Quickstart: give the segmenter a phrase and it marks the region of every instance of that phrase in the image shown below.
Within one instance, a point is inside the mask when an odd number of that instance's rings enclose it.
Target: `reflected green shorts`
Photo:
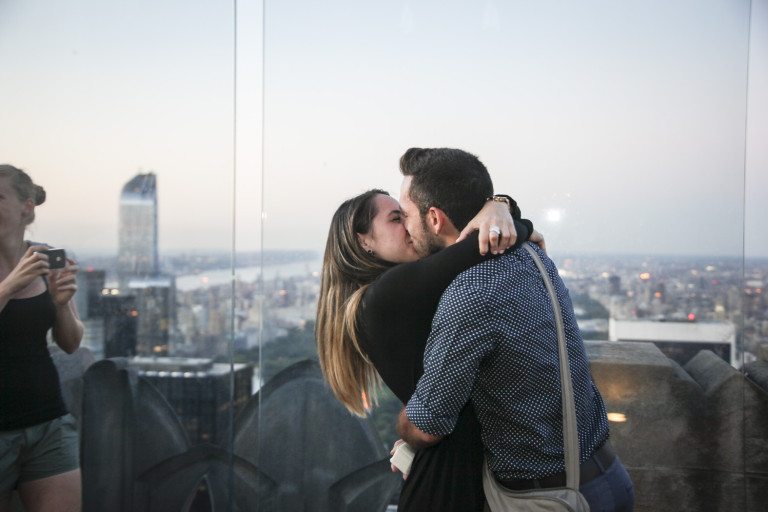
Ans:
[[[53,420],[27,428],[9,431],[0,431],[0,496],[6,495],[20,483],[53,476],[79,468],[78,437],[75,420],[69,413]]]

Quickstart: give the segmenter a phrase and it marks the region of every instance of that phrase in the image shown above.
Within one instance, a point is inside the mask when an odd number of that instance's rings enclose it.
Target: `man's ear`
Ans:
[[[426,223],[429,230],[435,235],[439,236],[448,226],[453,226],[450,220],[444,212],[444,211],[436,207],[430,207],[426,215]]]

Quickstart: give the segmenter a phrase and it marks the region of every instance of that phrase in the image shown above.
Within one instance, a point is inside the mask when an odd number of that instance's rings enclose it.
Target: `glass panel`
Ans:
[[[191,510],[286,510],[306,501],[334,503],[370,484],[360,498],[383,508],[395,500],[383,476],[400,402],[385,389],[369,423],[351,418],[319,383],[317,366],[300,362],[316,357],[313,336],[322,254],[332,213],[343,200],[375,186],[399,195],[398,157],[409,147],[458,147],[477,153],[491,171],[497,192],[510,193],[541,232],[573,296],[594,376],[609,408],[613,442],[635,481],[638,510],[759,509],[766,500],[765,389],[764,213],[760,193],[765,190],[765,47],[765,2],[723,2],[615,4],[594,1],[568,4],[406,2],[398,5],[278,2],[266,5],[263,176],[261,168],[261,5],[237,6],[238,71],[233,70],[234,10],[219,3],[135,2],[128,6],[86,0],[66,6],[35,0],[0,3],[0,111],[0,160],[25,169],[48,193],[25,237],[62,247],[81,264],[75,300],[85,327],[84,349],[70,357],[53,350],[67,404],[78,420],[82,442],[85,510],[117,510],[143,498],[165,510],[180,510],[193,495]],[[128,462],[135,464],[130,486],[121,486]],[[362,469],[375,459],[386,462],[370,474]],[[235,80],[238,118],[233,119]]]
[[[25,169],[48,193],[25,237],[61,247],[80,265],[75,301],[86,330],[80,350],[71,356],[53,352],[70,410],[78,420],[82,443],[85,510],[127,510],[139,502],[165,510],[179,510],[192,499],[192,510],[212,510],[211,500],[223,511],[230,497],[231,383],[239,412],[252,392],[252,365],[236,364],[232,378],[229,353],[234,305],[232,289],[234,127],[234,5],[208,1],[187,3],[169,1],[105,2],[87,0],[65,3],[35,0],[27,2],[0,2],[0,60],[4,72],[0,85],[0,161]],[[3,227],[3,250],[7,252],[9,231]]]
[[[270,2],[265,10],[264,252],[311,250],[317,257],[291,275],[287,269],[271,284],[265,280],[264,329],[276,337],[264,340],[261,368],[282,367],[312,352],[308,334],[314,314],[307,305],[319,291],[319,263],[334,210],[346,199],[376,186],[399,197],[398,159],[408,147],[457,147],[476,153],[491,171],[496,191],[514,196],[523,212],[546,237],[547,247],[573,297],[595,380],[611,414],[611,439],[635,482],[638,510],[754,509],[758,492],[745,480],[748,473],[763,483],[768,470],[745,443],[744,431],[753,413],[764,410],[765,402],[746,385],[741,370],[747,357],[746,314],[742,309],[745,243],[749,254],[765,257],[760,228],[763,157],[755,142],[766,137],[750,124],[749,147],[760,155],[744,172],[748,65],[761,50],[749,52],[750,2],[548,2],[406,2],[378,5],[340,2]],[[392,425],[400,404],[390,395],[372,414],[382,442],[388,449],[396,437]],[[301,466],[327,488],[337,475],[335,463],[306,456],[279,463]],[[301,422],[295,415],[295,424],[304,425],[302,446],[309,451],[350,435],[348,431],[328,435],[318,426],[323,420]],[[750,117],[765,96],[750,85]],[[311,407],[286,406],[286,414],[310,415]],[[751,22],[764,27],[765,16],[757,15]],[[286,487],[279,499],[294,499]],[[745,241],[745,183],[748,221]],[[745,399],[756,405],[747,415]]]
[[[743,315],[744,371],[747,383],[744,389],[744,402],[745,444],[744,470],[747,475],[745,492],[747,509],[758,509],[765,501],[766,467],[765,450],[761,447],[766,437],[765,425],[766,395],[768,388],[768,333],[766,329],[768,314],[768,303],[765,297],[765,283],[768,272],[768,239],[765,235],[767,214],[765,202],[762,197],[768,188],[768,149],[763,142],[768,136],[768,69],[768,4],[764,1],[752,2],[750,39],[749,82],[745,192],[745,269]]]

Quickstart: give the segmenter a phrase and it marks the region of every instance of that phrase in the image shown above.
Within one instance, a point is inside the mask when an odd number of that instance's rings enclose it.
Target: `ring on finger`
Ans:
[[[499,226],[491,226],[489,230],[491,232],[495,232],[500,238],[501,234],[501,230]]]

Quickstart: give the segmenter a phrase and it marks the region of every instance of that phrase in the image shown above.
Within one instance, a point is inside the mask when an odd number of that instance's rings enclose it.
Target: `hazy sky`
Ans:
[[[525,1],[267,2],[263,24],[261,2],[238,2],[236,79],[234,5],[211,1],[105,1],[0,0],[0,160],[25,168],[48,191],[49,200],[39,208],[31,237],[85,251],[114,251],[117,244],[117,203],[122,185],[138,172],[154,170],[158,177],[161,249],[231,247],[235,198],[238,249],[261,247],[261,210],[265,211],[263,247],[323,249],[331,214],[342,200],[374,186],[399,191],[398,157],[409,147],[455,146],[476,153],[490,169],[497,191],[511,194],[546,237],[551,250],[566,252],[721,254],[768,256],[766,232],[768,173],[768,0],[757,0],[751,3],[737,0],[529,2]],[[235,150],[235,83],[237,87],[237,145]]]

